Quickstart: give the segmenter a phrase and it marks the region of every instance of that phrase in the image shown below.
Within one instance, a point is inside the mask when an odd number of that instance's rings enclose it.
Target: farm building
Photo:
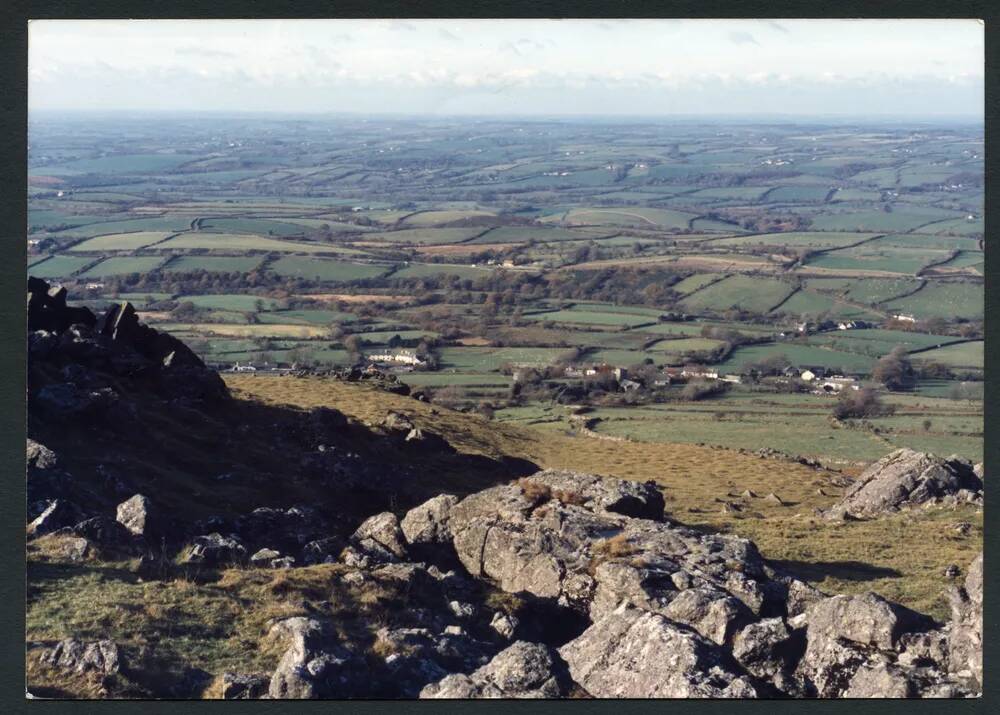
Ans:
[[[413,351],[404,350],[397,353],[378,353],[369,355],[368,359],[373,362],[377,362],[392,363],[415,366],[420,366],[427,363],[417,356]]]
[[[860,386],[854,378],[839,376],[833,376],[816,383],[816,389],[813,391],[818,394],[825,394],[838,393],[847,388],[855,390],[859,390]]]

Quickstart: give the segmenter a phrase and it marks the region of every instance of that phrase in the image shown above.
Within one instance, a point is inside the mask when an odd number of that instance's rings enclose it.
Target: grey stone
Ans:
[[[749,677],[725,650],[691,630],[672,622],[663,616],[623,605],[587,629],[582,635],[561,647],[558,651],[568,665],[572,679],[594,696],[600,698],[754,698],[759,694]]]
[[[956,496],[961,490],[968,490],[973,496],[982,491],[982,481],[974,472],[971,464],[957,458],[943,459],[930,454],[904,448],[895,451],[873,464],[846,490],[842,499],[827,512],[828,518],[872,518],[904,508],[925,504],[937,499]]]
[[[450,510],[459,501],[455,496],[448,494],[441,494],[414,508],[407,512],[400,524],[401,529],[407,543],[412,544],[441,544],[450,543],[452,536],[449,526],[449,518]]]
[[[438,682],[426,686],[420,693],[420,698],[447,699],[517,698],[557,698],[566,694],[568,681],[561,673],[562,667],[556,654],[545,645],[523,641],[518,641],[496,655],[485,665],[469,674],[451,674]]]

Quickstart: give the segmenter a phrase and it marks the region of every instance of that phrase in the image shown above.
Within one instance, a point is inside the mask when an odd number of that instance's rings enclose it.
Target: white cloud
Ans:
[[[540,87],[552,92],[557,107],[560,93],[590,93],[586,104],[600,107],[610,92],[621,94],[642,87],[675,92],[670,106],[685,106],[684,92],[702,93],[705,86],[724,86],[759,92],[762,103],[774,104],[767,93],[796,85],[806,92],[836,86],[846,93],[857,87],[927,86],[927,105],[932,110],[941,100],[937,87],[952,87],[972,97],[983,80],[983,31],[975,21],[728,20],[612,21],[428,21],[297,20],[199,21],[37,21],[30,24],[29,67],[31,107],[74,106],[100,102],[103,106],[141,108],[147,91],[167,92],[167,88],[139,85],[162,82],[182,90],[186,81],[203,89],[198,106],[226,109],[236,93],[245,106],[261,106],[267,97],[253,95],[281,91],[283,106],[313,111],[323,109],[314,95],[316,89],[329,89],[341,100],[347,91],[376,96],[406,112],[428,104],[418,93],[454,93],[450,106],[462,106],[464,92],[524,92],[516,107],[523,111]],[[981,98],[962,108],[967,113],[981,112]]]

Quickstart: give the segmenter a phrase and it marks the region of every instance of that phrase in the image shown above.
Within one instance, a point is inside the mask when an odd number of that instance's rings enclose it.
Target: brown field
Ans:
[[[232,324],[210,323],[186,323],[172,325],[168,328],[172,331],[189,331],[208,335],[212,334],[233,337],[271,337],[294,338],[308,338],[329,336],[330,332],[329,328],[320,326],[281,324]]]
[[[510,243],[494,243],[492,244],[458,244],[414,247],[415,252],[426,255],[465,255],[478,253],[488,250],[504,250],[518,244]]]
[[[412,303],[414,299],[413,296],[401,295],[359,294],[325,293],[323,294],[301,294],[297,297],[327,302],[363,303],[372,302],[377,302],[392,303],[398,305],[406,305]]]
[[[834,474],[789,462],[758,458],[732,451],[687,444],[658,444],[599,440],[555,430],[544,430],[493,423],[481,418],[358,385],[319,378],[256,378],[227,374],[226,381],[238,397],[300,407],[331,406],[367,423],[376,423],[391,409],[407,413],[417,426],[446,435],[459,451],[492,456],[508,455],[529,459],[541,467],[564,468],[635,480],[653,480],[664,486],[669,512],[680,522],[733,533],[754,540],[767,558],[785,563],[792,571],[830,592],[860,592],[872,590],[917,609],[943,617],[948,611],[941,592],[949,584],[942,573],[949,564],[967,565],[982,547],[982,514],[970,508],[925,510],[871,521],[829,522],[813,514],[815,509],[829,507],[841,491],[829,483]],[[722,501],[740,502],[739,494],[747,488],[761,496],[774,492],[785,504],[771,504],[760,498],[744,500],[744,511],[726,514],[721,511]],[[965,520],[975,525],[972,537],[959,538],[947,525]],[[830,497],[816,492],[821,486]]]

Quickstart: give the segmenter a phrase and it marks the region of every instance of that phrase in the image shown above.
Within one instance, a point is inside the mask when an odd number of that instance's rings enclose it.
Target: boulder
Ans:
[[[408,511],[400,523],[401,530],[407,543],[411,545],[418,544],[441,544],[450,543],[452,536],[449,526],[449,516],[451,509],[459,500],[454,496],[449,494],[441,494]]]
[[[775,617],[749,624],[734,636],[732,646],[732,655],[750,672],[763,680],[772,680],[792,663],[794,655],[790,647],[793,636],[782,619]]]
[[[268,688],[268,696],[273,699],[302,699],[348,697],[366,682],[364,661],[335,642],[332,636],[317,620],[304,617],[293,617],[279,622],[272,627],[268,635],[269,639],[285,646],[285,650],[271,678]]]
[[[405,538],[397,518],[392,512],[382,512],[366,519],[358,528],[351,537],[352,541],[362,546],[369,540],[391,553],[398,558],[403,558],[406,554]]]
[[[255,566],[270,566],[273,561],[281,557],[281,553],[272,549],[262,548],[250,556],[250,563]]]
[[[27,533],[29,537],[40,536],[77,523],[81,520],[82,513],[79,507],[69,501],[61,499],[55,499],[33,520],[27,525]]]
[[[268,693],[270,677],[265,674],[247,674],[226,672],[222,674],[221,691],[221,699],[226,700],[234,700],[257,699],[261,698]]]
[[[840,595],[825,599],[811,606],[805,614],[807,624],[805,653],[798,665],[797,673],[819,697],[841,697],[850,687],[857,673],[863,668],[868,668],[880,678],[891,677],[879,671],[879,664],[892,662],[903,635],[929,629],[934,625],[928,618],[890,602],[875,594],[869,593],[855,596]],[[863,674],[861,683],[872,680]],[[855,691],[863,689],[860,683]]]
[[[108,675],[119,672],[122,667],[122,659],[117,645],[112,641],[107,639],[88,643],[72,638],[67,638],[56,644],[53,648],[43,651],[40,657],[41,662],[57,667],[81,673],[90,671]]]
[[[518,617],[500,612],[494,614],[489,626],[502,637],[509,640],[513,637],[520,623]]]
[[[841,595],[829,597],[811,606],[807,612],[809,646],[824,641],[842,639],[862,646],[892,651],[903,634],[930,629],[934,624],[929,618],[897,604],[892,603],[871,592],[859,595]]]
[[[556,698],[566,695],[571,684],[559,657],[551,648],[541,644],[518,641],[492,658],[490,662],[469,674],[453,674],[427,686],[420,693],[420,698],[447,699],[517,698]]]
[[[81,389],[72,383],[54,383],[43,387],[36,393],[35,402],[39,409],[55,417],[64,419],[90,415],[95,415],[105,411],[118,400],[115,392],[109,388],[103,388],[96,390],[89,390]]]
[[[739,626],[752,618],[750,612],[740,601],[715,589],[691,588],[681,592],[661,611],[671,620],[688,625],[710,640],[720,645],[724,645]]]
[[[607,507],[624,508],[649,515],[662,510],[661,503],[641,490],[644,499],[624,500],[619,496],[632,494],[632,484],[585,474],[569,483],[566,473],[543,472],[515,483],[488,489],[463,499],[450,510],[449,522],[456,554],[470,574],[490,579],[507,592],[527,592],[543,598],[556,599],[596,620],[626,600],[648,610],[662,612],[681,590],[693,587],[707,588],[742,602],[751,612],[758,613],[769,598],[782,598],[781,589],[765,589],[757,583],[768,581],[762,559],[751,542],[731,536],[705,534],[668,522],[626,516]]]
[[[561,647],[559,653],[568,665],[572,679],[596,698],[754,698],[759,694],[751,679],[725,650],[690,629],[672,622],[663,616],[623,604],[587,629],[582,635]]]
[[[895,451],[871,465],[845,492],[841,500],[826,513],[829,518],[870,518],[955,495],[964,490],[974,495],[982,492],[983,482],[975,473],[971,463],[955,458],[943,459],[930,454],[904,448]]]
[[[303,559],[306,564],[331,563],[335,562],[346,544],[345,540],[336,536],[311,541],[305,544],[302,551]]]
[[[398,434],[404,436],[414,430],[415,426],[408,416],[395,411],[389,411],[379,425],[389,432]]]
[[[234,536],[223,536],[217,532],[213,533],[196,537],[188,547],[182,558],[182,563],[201,564],[209,566],[221,566],[246,561],[247,551],[244,545]]]
[[[154,530],[154,521],[151,515],[151,502],[147,497],[141,494],[137,494],[117,506],[116,519],[130,532],[138,536],[149,536]]]
[[[40,443],[28,438],[26,441],[26,461],[28,469],[49,470],[55,468],[58,464],[58,459],[56,454],[51,450]]]
[[[72,533],[102,547],[119,548],[125,548],[133,546],[133,534],[117,521],[105,516],[97,516],[77,523],[72,528]]]

